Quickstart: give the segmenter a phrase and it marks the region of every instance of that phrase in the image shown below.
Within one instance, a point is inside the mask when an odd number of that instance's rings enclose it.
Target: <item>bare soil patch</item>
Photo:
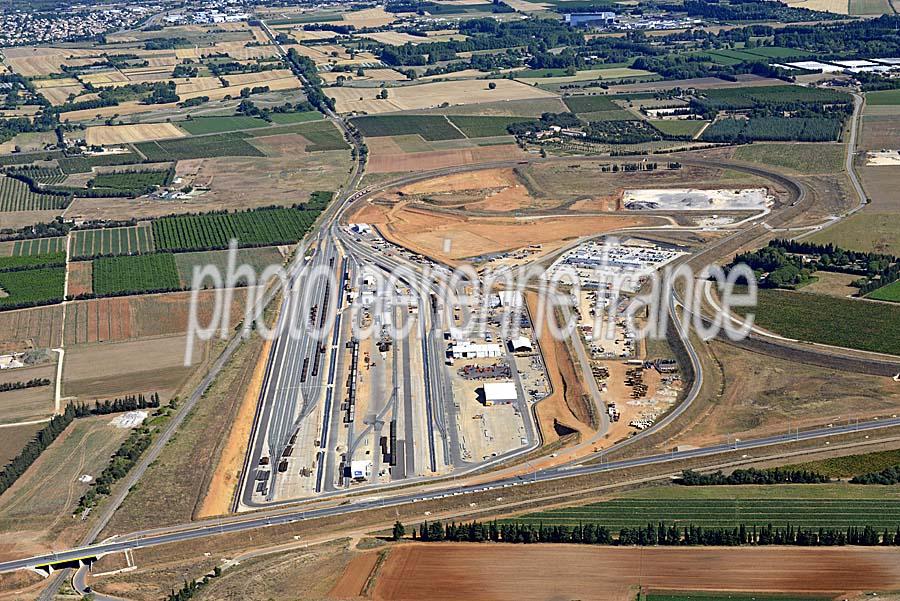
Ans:
[[[181,335],[113,343],[80,345],[67,349],[63,375],[63,391],[66,396],[77,396],[81,400],[96,398],[106,398],[130,394],[158,392],[164,402],[175,392],[190,374],[193,368],[184,366],[186,339]],[[195,360],[204,356],[207,343],[197,343],[194,350]]]
[[[367,168],[367,173],[395,173],[433,170],[448,167],[474,164],[527,157],[528,155],[517,146],[513,144],[503,144],[491,146],[478,146],[464,149],[442,150],[408,153],[398,149],[392,152],[388,146],[381,150],[373,146]]]
[[[0,343],[17,350],[26,350],[30,348],[50,348],[58,346],[61,340],[62,326],[62,307],[59,305],[0,312]]]
[[[552,394],[539,402],[535,410],[544,444],[551,444],[559,440],[561,433],[567,431],[578,432],[582,440],[589,438],[594,431],[590,426],[590,415],[583,386],[574,367],[574,361],[564,343],[551,335],[546,318],[541,325],[541,334],[538,340],[552,388]],[[525,294],[529,311],[534,319],[538,319],[539,313],[537,309],[538,301],[536,293],[530,292]]]
[[[583,236],[595,236],[614,229],[650,224],[660,220],[656,217],[639,215],[522,217],[518,218],[488,217],[467,217],[461,214],[439,213],[400,202],[391,207],[371,205],[380,211],[380,216],[373,210],[360,212],[351,217],[352,221],[363,221],[377,225],[386,237],[396,243],[426,255],[452,262],[465,258],[515,249],[530,244],[543,244],[543,253]],[[450,251],[446,252],[446,240],[450,245]]]
[[[779,548],[745,548],[741,549],[621,548],[551,545],[429,544],[402,545],[393,549],[377,581],[373,597],[377,600],[429,599],[433,601],[463,599],[514,599],[519,600],[574,599],[631,600],[636,585],[679,590],[718,590],[798,593],[896,589],[900,584],[900,553],[892,549],[845,548],[813,549]]]
[[[705,445],[735,438],[751,438],[786,432],[788,428],[820,426],[830,422],[836,424],[896,413],[900,405],[900,391],[891,378],[852,373],[798,363],[790,363],[719,342],[708,344],[724,374],[724,395],[713,402],[698,399],[700,414],[693,418],[690,424],[664,443],[667,449],[680,444]]]
[[[78,261],[68,263],[69,272],[67,294],[73,296],[77,296],[83,294],[91,294],[93,290],[92,285],[92,261]]]

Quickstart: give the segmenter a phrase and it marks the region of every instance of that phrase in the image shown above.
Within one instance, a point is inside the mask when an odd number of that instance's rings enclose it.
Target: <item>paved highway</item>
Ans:
[[[900,426],[900,418],[890,418],[840,426],[821,428],[755,439],[737,440],[731,443],[599,464],[556,467],[535,472],[527,478],[513,477],[495,481],[489,484],[462,486],[449,486],[445,489],[403,493],[390,497],[351,500],[349,504],[305,510],[301,509],[272,516],[262,516],[235,522],[206,523],[193,529],[146,536],[137,533],[122,538],[56,553],[51,553],[0,563],[0,573],[23,569],[30,569],[56,562],[70,561],[112,553],[202,538],[213,535],[246,531],[267,526],[292,523],[319,518],[353,513],[382,507],[391,507],[459,494],[468,494],[512,486],[574,477],[642,466],[659,464],[691,458],[708,457],[737,450],[749,450],[796,441],[822,439],[841,434],[857,432],[870,432],[890,427]]]

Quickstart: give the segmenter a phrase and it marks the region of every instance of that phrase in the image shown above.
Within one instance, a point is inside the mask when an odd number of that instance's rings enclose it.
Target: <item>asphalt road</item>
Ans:
[[[460,494],[468,494],[507,487],[567,478],[699,457],[708,457],[737,450],[748,450],[795,441],[819,439],[847,433],[872,431],[900,425],[900,418],[885,419],[811,430],[747,440],[737,440],[731,443],[593,465],[566,466],[537,471],[528,477],[510,477],[487,484],[463,486],[449,486],[443,489],[415,492],[404,492],[396,496],[355,500],[343,505],[280,513],[274,516],[262,516],[241,521],[212,523],[189,530],[144,536],[136,533],[123,540],[114,540],[60,552],[41,555],[0,563],[0,573],[43,566],[53,562],[71,561],[105,554],[197,539],[220,534],[246,531],[267,526],[292,523],[324,517],[348,514],[375,508],[396,506]]]

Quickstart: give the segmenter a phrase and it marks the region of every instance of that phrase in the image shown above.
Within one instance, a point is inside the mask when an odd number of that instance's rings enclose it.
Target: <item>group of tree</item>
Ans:
[[[125,477],[143,453],[151,444],[154,432],[152,428],[142,425],[132,430],[128,437],[110,459],[108,464],[79,500],[75,513],[79,514],[89,508],[95,507],[102,497],[110,494],[112,485],[119,480]]]
[[[177,591],[172,590],[165,601],[187,601],[193,598],[195,594],[208,584],[211,579],[221,576],[222,571],[219,566],[215,566],[212,573],[204,576],[199,580],[185,581],[183,587]]]
[[[754,468],[744,469],[738,469],[727,475],[719,471],[708,474],[703,474],[690,470],[684,470],[676,483],[687,486],[734,485],[766,485],[792,483],[816,484],[829,482],[830,477],[809,470],[777,468],[759,469]]]
[[[831,528],[807,528],[790,525],[775,527],[770,524],[763,526],[742,524],[732,527],[681,526],[649,523],[644,527],[624,527],[614,537],[609,528],[591,522],[574,526],[556,525],[548,526],[526,522],[481,523],[474,521],[461,524],[451,523],[425,522],[413,531],[413,539],[429,542],[447,541],[460,542],[495,542],[521,544],[546,543],[558,543],[631,546],[733,546],[752,545],[837,546],[851,545],[872,546],[876,545],[900,546],[900,526],[893,532],[886,529],[881,532],[871,526],[851,526],[845,529]]]
[[[507,131],[511,134],[519,136],[546,130],[554,126],[562,128],[573,128],[585,125],[574,113],[568,112],[559,113],[545,112],[537,119],[511,123],[507,127]]]
[[[33,379],[26,381],[6,382],[0,383],[0,392],[4,392],[16,390],[20,390],[37,387],[46,386],[50,384],[51,380],[47,378],[33,378]]]
[[[849,481],[853,484],[872,484],[889,485],[900,484],[900,465],[895,465],[879,471],[860,475],[854,477]]]
[[[586,130],[587,140],[607,144],[639,144],[663,139],[664,135],[649,122],[637,120],[614,120],[610,121],[591,121]]]
[[[56,415],[42,428],[36,434],[14,458],[5,466],[0,474],[0,495],[13,485],[16,481],[38,458],[43,451],[61,434],[76,417],[76,407],[72,404],[67,404],[62,414]]]
[[[303,89],[308,102],[318,110],[324,113],[329,110],[333,111],[336,106],[333,99],[325,95],[321,88],[322,81],[318,74],[317,68],[314,62],[308,57],[300,55],[295,48],[291,48],[288,52],[287,57],[287,61],[295,75],[301,78],[303,85]]]
[[[62,216],[58,216],[52,221],[44,223],[37,223],[16,229],[12,228],[6,228],[0,229],[0,240],[20,240],[51,237],[58,237],[67,235],[73,224],[64,220]]]
[[[741,264],[746,264],[753,270],[757,277],[757,281],[762,287],[781,288],[792,288],[803,284],[808,281],[815,269],[809,266],[805,266],[801,257],[787,253],[784,249],[777,246],[769,245],[758,250],[738,254],[729,267]]]
[[[83,402],[76,405],[76,417],[85,417],[91,415],[103,415],[115,413],[119,413],[160,407],[160,399],[158,393],[153,392],[148,398],[143,394],[133,395],[129,395],[119,398],[102,400],[95,400],[93,408]]]
[[[851,274],[862,276],[852,284],[859,289],[859,294],[864,295],[876,289],[900,279],[900,258],[887,254],[842,249],[831,243],[819,244],[799,240],[777,239],[771,241],[766,247],[737,255],[730,266],[745,263],[755,271],[759,282],[763,287],[792,288],[804,283],[818,270]]]
[[[829,25],[820,24],[810,25],[792,25],[773,30],[773,45],[797,49],[809,52],[818,59],[843,58],[850,55],[859,58],[874,58],[888,56],[897,56],[900,52],[900,15],[884,15],[874,19],[853,20]]]
[[[686,0],[681,9],[687,11],[688,15],[723,21],[769,21],[786,23],[808,21],[823,21],[839,19],[840,15],[833,13],[812,10],[800,7],[791,7],[778,0],[744,0],[729,2],[722,2],[718,0]]]

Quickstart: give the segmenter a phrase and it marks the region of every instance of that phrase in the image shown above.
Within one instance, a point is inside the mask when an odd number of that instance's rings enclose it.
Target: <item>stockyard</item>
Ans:
[[[165,1],[153,15],[138,7],[81,7],[77,23],[65,2],[52,13],[22,6],[50,24],[38,35],[12,16],[13,46],[1,48],[0,96],[0,456],[5,468],[0,489],[0,563],[133,535],[137,549],[106,554],[89,569],[0,573],[0,599],[109,595],[139,601],[162,598],[583,599],[661,599],[752,592],[848,599],[900,589],[891,535],[897,528],[896,485],[786,484],[684,486],[671,482],[679,471],[795,466],[815,472],[844,461],[843,480],[896,466],[897,362],[894,332],[898,142],[896,17],[887,1],[738,3],[687,9],[667,5],[651,16],[625,2],[611,16],[558,2],[438,0],[413,6],[222,6],[187,12]],[[664,339],[640,339],[652,315],[611,306],[646,293],[653,275],[672,265],[728,264],[740,253],[749,258],[776,237],[836,246],[766,253],[756,331],[741,342],[666,329]],[[298,326],[302,336],[263,341],[256,325],[247,340],[196,341],[186,364],[194,269],[206,265],[227,271],[229,236],[240,238],[236,262],[255,273],[297,259],[291,275],[305,295],[296,305],[274,288],[264,318]],[[632,548],[627,529],[651,521],[680,526],[875,527],[879,545]],[[613,545],[410,542],[422,524],[473,519],[571,527],[588,523],[610,528]],[[547,311],[535,291],[446,280],[460,264],[516,275],[524,267],[574,270],[581,292],[562,287],[570,307]],[[233,336],[257,287],[199,291],[195,320]],[[447,300],[438,284],[385,277],[397,268],[432,272],[462,300]],[[174,543],[144,546],[158,529],[180,533]],[[548,330],[572,317],[576,330],[562,341]],[[713,315],[723,298],[711,290],[698,310]],[[511,333],[502,326],[508,309],[523,309]],[[760,21],[773,29],[769,36],[743,29]],[[161,405],[125,408],[137,395]],[[333,275],[333,284],[311,280],[314,269]],[[871,449],[887,454],[876,462],[857,454]],[[608,282],[632,275],[621,291]],[[400,519],[406,535],[390,533]]]

